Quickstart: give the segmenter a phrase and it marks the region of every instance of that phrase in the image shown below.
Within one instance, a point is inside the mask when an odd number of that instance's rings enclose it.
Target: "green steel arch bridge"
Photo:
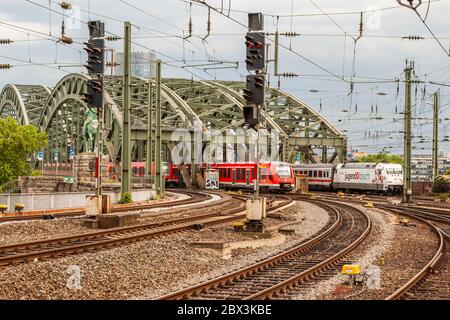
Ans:
[[[21,124],[31,124],[48,134],[49,145],[44,152],[44,163],[69,163],[69,147],[76,154],[83,152],[85,148],[82,132],[86,105],[81,96],[87,92],[87,81],[90,77],[75,72],[64,77],[52,88],[39,85],[5,85],[0,94],[0,117],[11,116]],[[243,107],[245,102],[242,96],[242,89],[246,87],[244,82],[226,81],[198,81],[183,79],[162,79],[162,142],[167,151],[175,142],[172,133],[177,128],[193,131],[194,124],[199,125],[202,131],[235,129],[243,126]],[[277,89],[268,88],[268,106],[262,115],[269,130],[278,130],[281,142],[280,157],[282,161],[291,162],[297,152],[301,152],[307,161],[313,163],[345,162],[347,145],[346,137],[334,127],[331,123],[312,108],[295,97]],[[120,162],[123,121],[122,107],[123,99],[122,94],[123,76],[106,76],[105,84],[104,132],[103,136],[104,148],[103,153],[109,155],[112,162]],[[144,161],[148,136],[147,107],[149,103],[150,83],[148,79],[132,78],[131,103],[131,152],[133,161]],[[55,151],[59,152],[56,160],[53,155]],[[157,85],[152,81],[153,88]]]

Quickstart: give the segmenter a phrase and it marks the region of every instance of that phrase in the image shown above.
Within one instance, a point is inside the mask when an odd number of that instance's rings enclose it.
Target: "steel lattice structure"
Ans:
[[[11,116],[21,124],[31,124],[48,133],[49,145],[45,153],[45,161],[54,162],[53,152],[58,151],[58,162],[66,164],[69,160],[69,146],[73,146],[75,154],[83,151],[84,146],[82,130],[86,105],[81,96],[86,93],[88,76],[80,74],[71,74],[64,77],[52,90],[44,86],[20,85],[8,85],[3,88],[0,97],[0,117]],[[224,131],[241,127],[243,123],[242,109],[245,103],[241,93],[246,83],[229,81],[198,81],[182,79],[162,79],[162,141],[167,146],[171,146],[171,133],[174,129],[181,128],[192,130],[194,124],[201,126],[203,131],[218,130]],[[268,91],[268,108],[261,113],[267,128],[279,132],[282,142],[282,160],[291,161],[295,151],[301,151],[310,162],[321,162],[345,161],[346,153],[346,137],[329,122],[312,108],[295,97],[271,87]],[[108,154],[112,161],[120,161],[123,120],[122,111],[122,92],[123,76],[107,76],[105,80],[105,115],[104,152]],[[142,160],[145,156],[145,149],[148,138],[147,111],[150,84],[148,80],[140,78],[132,78],[132,106],[131,110],[132,140],[132,154],[134,160]],[[322,148],[322,155],[316,154],[314,150]],[[328,156],[327,149],[333,149],[333,154]]]

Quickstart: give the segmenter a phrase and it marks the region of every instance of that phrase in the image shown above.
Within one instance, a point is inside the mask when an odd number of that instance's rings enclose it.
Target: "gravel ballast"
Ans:
[[[346,257],[346,262],[360,265],[362,270],[374,274],[374,268],[380,268],[381,289],[368,289],[364,287],[347,287],[345,283],[348,277],[342,275],[337,271],[338,275],[311,285],[306,292],[298,292],[291,296],[292,299],[300,300],[335,299],[384,299],[414,276],[431,258],[434,253],[434,249],[437,244],[437,239],[426,225],[414,221],[415,226],[404,227],[399,224],[401,217],[378,209],[368,209],[353,205],[367,213],[373,222],[372,232],[366,240]]]
[[[169,235],[111,249],[65,257],[53,260],[40,261],[1,268],[0,274],[0,299],[151,299],[226,273],[283,251],[306,238],[318,232],[327,224],[329,217],[326,211],[308,203],[298,202],[293,206],[285,209],[283,213],[290,218],[301,220],[300,224],[293,226],[298,234],[288,236],[285,244],[275,247],[267,247],[256,249],[241,249],[233,251],[232,259],[224,260],[218,257],[197,251],[190,246],[191,242],[208,240],[215,241],[239,241],[246,237],[230,231],[230,226],[224,226],[198,232],[192,231]],[[77,288],[77,271],[79,267],[81,288]],[[67,288],[67,284],[72,284],[71,289]]]

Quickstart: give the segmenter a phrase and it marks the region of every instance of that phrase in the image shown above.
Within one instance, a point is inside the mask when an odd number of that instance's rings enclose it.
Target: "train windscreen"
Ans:
[[[290,167],[286,166],[279,166],[281,167],[277,167],[277,174],[281,177],[291,177],[291,174]]]

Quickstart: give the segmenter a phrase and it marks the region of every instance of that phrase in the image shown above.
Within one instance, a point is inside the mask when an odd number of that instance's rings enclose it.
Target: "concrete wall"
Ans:
[[[414,182],[412,183],[413,191],[413,195],[432,195],[433,193],[433,182]]]
[[[18,194],[0,194],[0,203],[8,205],[8,211],[14,211],[15,205],[19,203],[25,205],[24,211],[49,210],[71,208],[84,208],[86,205],[86,196],[95,194],[91,192],[81,192],[79,193],[64,193]],[[137,190],[133,191],[132,196],[134,202],[140,202],[149,200],[154,198],[156,194],[154,190],[147,189],[149,190]],[[109,192],[104,194],[111,195],[111,204],[117,204],[120,199],[120,192],[113,193]]]

